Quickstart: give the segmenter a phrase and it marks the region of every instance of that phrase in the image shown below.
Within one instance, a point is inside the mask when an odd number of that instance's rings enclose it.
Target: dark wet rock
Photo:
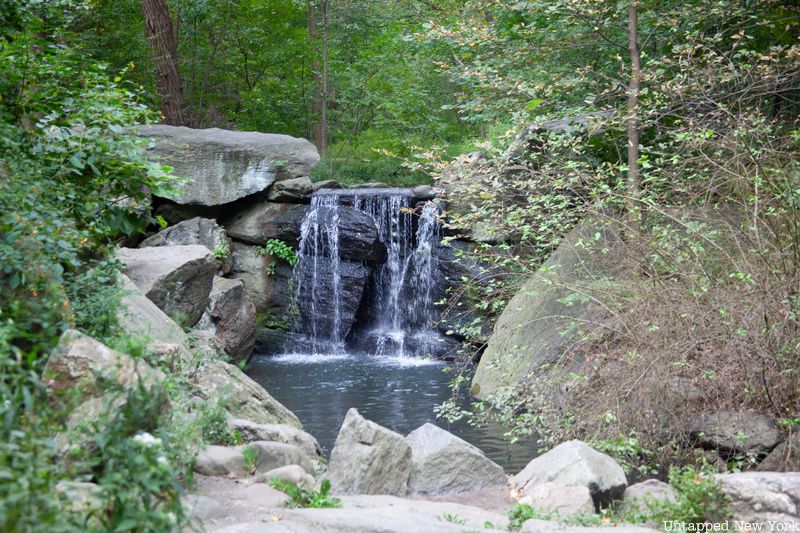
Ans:
[[[278,203],[269,201],[260,200],[244,204],[234,212],[223,219],[223,223],[229,236],[235,240],[254,245],[264,245],[269,239],[277,239],[292,245],[296,245],[299,239],[301,224],[309,206],[287,203]]]

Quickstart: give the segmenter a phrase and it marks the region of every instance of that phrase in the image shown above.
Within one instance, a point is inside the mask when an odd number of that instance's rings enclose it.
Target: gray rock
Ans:
[[[412,455],[412,465],[407,489],[411,493],[435,495],[468,491],[507,483],[507,477],[501,467],[487,458],[481,450],[433,424],[427,423],[409,434],[405,439],[411,447]]]
[[[186,335],[179,325],[175,322],[141,292],[137,286],[125,274],[119,274],[119,285],[122,291],[121,303],[117,316],[120,326],[127,334],[145,338],[148,342],[148,347],[154,343],[161,343],[185,346],[187,342]]]
[[[649,501],[675,502],[677,495],[676,491],[668,484],[655,479],[650,479],[632,485],[626,488],[623,494],[623,500],[619,510],[624,513],[638,509],[643,511],[647,510]]]
[[[580,513],[593,513],[595,508],[591,493],[587,487],[581,486],[566,486],[554,483],[546,482],[535,485],[519,502],[530,505],[538,509],[544,509],[557,512],[561,518]]]
[[[195,461],[195,472],[209,476],[226,476],[231,475],[241,478],[246,478],[252,475],[271,471],[289,465],[299,465],[304,471],[313,473],[315,469],[314,465],[300,448],[289,444],[273,442],[258,441],[241,446],[230,447],[210,445],[203,448],[199,453]],[[245,453],[250,449],[254,455],[254,462],[251,466],[245,463]]]
[[[518,474],[514,478],[514,485],[526,495],[531,493],[534,487],[542,483],[549,482],[566,486],[580,486],[587,487],[591,493],[596,507],[607,505],[613,499],[621,497],[627,485],[627,481],[623,470],[612,458],[593,449],[579,440],[573,440],[561,444],[544,454],[534,459]]]
[[[311,475],[307,473],[305,469],[298,465],[287,465],[265,472],[254,477],[253,481],[257,483],[261,482],[269,484],[271,480],[275,479],[300,486],[307,490],[314,491],[318,490],[318,484]]]
[[[228,509],[215,499],[206,496],[191,494],[181,497],[181,503],[184,510],[191,517],[200,520],[217,520],[224,519],[228,514]]]
[[[406,493],[408,480],[411,468],[411,448],[402,436],[362,417],[354,407],[347,412],[330,457],[328,475],[334,491],[339,494],[381,494],[402,495]]]
[[[429,185],[418,185],[412,189],[412,195],[415,199],[425,201],[434,199],[436,196],[434,189]]]
[[[223,220],[224,225],[229,236],[237,240],[248,244],[263,245],[270,239],[277,239],[293,245],[298,243],[302,221],[308,209],[307,205],[271,202],[260,200],[245,205]]]
[[[239,447],[240,450],[248,447],[255,450],[257,455],[256,464],[256,468],[257,472],[267,472],[282,467],[292,465],[299,465],[305,471],[313,474],[316,470],[315,465],[302,449],[294,445],[280,442],[260,441],[256,441]]]
[[[157,162],[173,167],[173,174],[187,179],[180,187],[180,192],[172,199],[179,204],[195,204],[209,206],[225,204],[265,190],[279,178],[293,178],[307,175],[320,159],[316,149],[310,142],[285,135],[230,131],[218,129],[195,129],[162,125],[139,127],[138,132],[139,136],[149,137],[154,143],[148,155]]]
[[[391,188],[388,184],[381,182],[369,182],[367,183],[361,183],[346,185],[345,189],[346,188],[357,189],[383,188]]]
[[[280,259],[265,255],[260,252],[258,247],[234,242],[232,248],[232,267],[229,276],[242,281],[247,294],[256,307],[257,312],[277,317],[288,317],[292,296],[290,288],[290,282],[292,275],[292,266]]]
[[[248,473],[244,465],[244,457],[239,449],[232,447],[209,445],[200,450],[195,460],[194,471],[200,474],[210,476],[226,476],[230,474],[241,478],[246,477]]]
[[[247,294],[242,280],[214,277],[207,308],[196,327],[213,333],[233,362],[247,361],[252,353],[255,341],[256,319],[256,308],[252,301]]]
[[[582,223],[569,234],[551,256],[511,299],[498,320],[472,380],[471,394],[483,399],[505,387],[514,385],[524,379],[530,379],[557,363],[572,344],[609,331],[616,324],[605,308],[585,295],[592,294],[592,285],[602,290],[622,277],[620,262],[613,260],[615,247],[620,245],[621,241],[614,225],[609,223],[589,220]],[[582,359],[576,358],[563,368],[563,373],[581,370]],[[570,287],[580,286],[580,294]]]
[[[99,397],[104,393],[103,381],[112,381],[128,391],[141,383],[145,390],[153,391],[163,384],[165,377],[161,372],[152,368],[143,359],[136,359],[111,349],[92,338],[76,330],[67,330],[62,334],[56,347],[51,353],[44,370],[43,382],[49,394],[58,394],[70,391],[79,391],[86,396]]]
[[[313,185],[310,179],[304,176],[304,177],[293,178],[279,181],[273,184],[268,191],[267,197],[270,201],[279,202],[285,202],[300,203],[306,200],[312,191]]]
[[[786,440],[773,449],[758,466],[756,470],[763,471],[785,472],[788,471],[800,471],[800,431],[796,427]]]
[[[722,474],[715,476],[721,485],[723,492],[731,499],[730,508],[733,519],[753,523],[757,522],[765,524],[764,531],[792,531],[800,522],[800,473],[745,472],[733,474]],[[772,527],[768,527],[771,520],[773,522]]]
[[[218,266],[211,252],[203,245],[185,245],[181,246],[155,247],[138,249],[122,248],[118,250],[117,257],[125,266],[124,272],[145,295],[170,317],[189,326],[196,324],[205,310],[212,284],[213,278]]]
[[[301,423],[293,413],[273,398],[259,385],[246,375],[236,366],[217,360],[211,360],[204,363],[194,375],[190,385],[195,395],[207,400],[221,400],[224,407],[232,418],[240,418],[263,424],[287,424],[302,429]]]
[[[313,462],[323,455],[321,448],[317,441],[312,435],[293,426],[285,424],[259,424],[243,419],[232,419],[228,423],[230,429],[239,433],[243,443],[258,441],[272,441],[295,445],[301,449]]]
[[[63,480],[56,483],[54,488],[56,493],[64,499],[69,512],[89,519],[87,525],[99,530],[102,526],[98,517],[93,515],[100,514],[103,510],[103,489],[95,483],[75,481],[67,481]]]
[[[220,269],[223,274],[228,272],[230,268],[230,250],[231,242],[224,229],[219,226],[215,220],[198,217],[194,217],[171,226],[147,238],[139,244],[140,248],[148,247],[190,245],[203,245],[213,253],[221,265]]]
[[[334,180],[323,180],[318,182],[313,183],[312,190],[315,192],[321,189],[339,189],[343,187],[338,181]]]
[[[702,447],[716,450],[723,454],[750,453],[761,455],[765,455],[778,445],[786,437],[769,417],[757,413],[742,411],[720,411],[709,415],[703,416],[692,424],[690,431],[691,437],[697,441]]]

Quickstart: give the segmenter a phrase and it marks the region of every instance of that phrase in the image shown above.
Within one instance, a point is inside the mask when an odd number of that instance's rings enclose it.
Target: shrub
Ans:
[[[323,478],[319,491],[311,491],[292,483],[275,478],[272,478],[269,483],[273,487],[284,492],[291,498],[290,507],[328,508],[341,506],[341,500],[329,496],[331,485],[329,480]]]

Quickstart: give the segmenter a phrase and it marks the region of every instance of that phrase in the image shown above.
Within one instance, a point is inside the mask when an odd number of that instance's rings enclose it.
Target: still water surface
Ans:
[[[536,443],[523,443],[512,445],[502,438],[503,431],[498,427],[473,428],[463,421],[452,423],[436,419],[433,408],[449,398],[447,363],[410,357],[381,357],[362,355],[312,355],[290,354],[275,356],[252,356],[246,372],[273,396],[297,415],[307,431],[316,437],[327,455],[331,450],[347,410],[354,406],[365,418],[405,435],[428,421],[451,432],[481,449],[491,459],[505,468],[508,473],[518,473],[536,454]]]

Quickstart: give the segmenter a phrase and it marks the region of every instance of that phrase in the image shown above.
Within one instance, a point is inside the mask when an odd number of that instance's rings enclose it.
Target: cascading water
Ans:
[[[439,337],[433,327],[436,317],[433,299],[436,283],[434,250],[440,238],[437,205],[432,202],[416,205],[410,191],[405,189],[320,190],[313,195],[310,209],[302,223],[298,261],[294,271],[295,299],[298,315],[288,351],[311,351],[315,353],[341,353],[348,349],[389,356],[424,355],[431,352]],[[364,236],[366,223],[376,235],[376,245],[386,253],[371,264],[364,258],[344,256],[348,245],[342,243],[351,235]],[[362,224],[354,229],[347,225]]]

